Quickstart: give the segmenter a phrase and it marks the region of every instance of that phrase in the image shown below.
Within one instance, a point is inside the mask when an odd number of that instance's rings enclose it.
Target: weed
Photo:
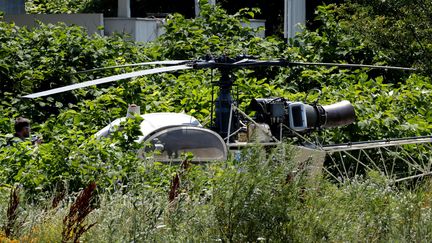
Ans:
[[[20,190],[19,186],[16,186],[11,189],[10,194],[9,202],[7,212],[7,222],[5,226],[4,227],[5,236],[8,238],[12,237],[17,234],[17,231],[19,228],[17,220],[18,218],[18,209],[20,201],[20,196],[19,194]]]
[[[93,204],[95,197],[96,182],[92,182],[79,194],[75,201],[70,207],[69,214],[63,219],[63,223],[62,242],[71,242],[69,241],[77,242],[81,236],[83,234],[97,223],[93,223],[87,226],[84,222],[87,216],[95,209]]]

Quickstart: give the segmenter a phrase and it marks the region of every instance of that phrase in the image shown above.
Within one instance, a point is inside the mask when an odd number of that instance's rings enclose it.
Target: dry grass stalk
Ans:
[[[53,209],[57,208],[61,201],[65,198],[66,194],[66,189],[62,188],[64,187],[59,187],[59,189],[55,194],[54,198],[53,198],[51,206]]]
[[[71,205],[68,216],[67,214],[63,220],[62,242],[78,242],[80,237],[87,231],[97,223],[93,223],[87,226],[84,222],[86,218],[94,209],[93,203],[95,196],[96,183],[92,182],[82,191],[80,193],[73,204]]]
[[[7,211],[7,222],[4,228],[5,235],[7,238],[11,237],[15,233],[17,233],[13,231],[17,224],[18,212],[18,208],[20,200],[19,195],[19,187],[17,186],[12,189],[10,195],[9,203]]]
[[[175,198],[179,195],[180,182],[180,178],[178,173],[176,173],[173,177],[171,181],[169,196],[169,202],[173,202]]]
[[[180,171],[176,173],[173,177],[171,181],[170,188],[169,197],[169,201],[170,203],[174,201],[176,199],[180,192],[181,181],[190,167],[191,163],[190,159],[188,158],[187,158],[182,162]]]

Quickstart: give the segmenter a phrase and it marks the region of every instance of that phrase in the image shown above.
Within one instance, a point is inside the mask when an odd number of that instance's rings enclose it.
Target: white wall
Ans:
[[[140,42],[149,42],[154,40],[165,32],[163,25],[164,23],[164,19],[152,18],[104,18],[105,26],[105,35],[111,35],[114,33],[126,34],[130,35],[133,40]],[[249,26],[252,28],[256,29],[259,27],[265,27],[265,20],[261,20],[251,19],[249,24],[243,23],[244,26]],[[258,31],[257,36],[261,37],[265,37],[265,31],[263,30],[259,32]]]
[[[105,26],[105,34],[110,35],[114,33],[127,34],[131,35],[132,39],[139,42],[147,42],[152,41],[164,33],[163,23],[164,19],[150,18],[104,18]]]
[[[140,42],[149,42],[154,40],[165,32],[163,25],[165,19],[155,18],[103,18],[103,14],[40,14],[36,15],[6,15],[4,19],[8,22],[14,22],[18,26],[23,26],[32,27],[37,26],[36,19],[44,23],[50,23],[54,24],[59,22],[63,22],[69,25],[76,25],[86,27],[88,34],[92,34],[96,33],[102,35],[111,35],[114,33],[126,34],[130,35],[132,40]],[[264,27],[266,22],[262,20],[251,19],[249,24],[242,24],[244,25],[248,25],[253,28]],[[261,37],[265,36],[264,30],[257,33],[257,36]],[[100,26],[104,26],[103,30],[99,29]]]
[[[36,19],[46,24],[50,23],[53,24],[60,22],[66,23],[68,25],[76,25],[86,27],[88,34],[93,34],[95,33],[103,35],[103,31],[98,28],[103,25],[103,14],[20,14],[18,15],[4,15],[4,21],[9,22],[14,22],[18,26],[22,26],[33,27],[37,26]]]

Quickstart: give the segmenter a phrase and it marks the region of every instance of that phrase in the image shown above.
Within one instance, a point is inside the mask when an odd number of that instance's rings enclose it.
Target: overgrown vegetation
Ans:
[[[298,171],[287,144],[271,152],[256,148],[243,151],[240,159],[203,166],[172,166],[136,158],[135,152],[139,145],[133,141],[138,134],[139,117],[127,120],[122,131],[107,139],[96,140],[93,134],[113,119],[124,116],[127,105],[133,103],[141,106],[141,112],[186,112],[206,123],[210,114],[212,73],[202,70],[150,76],[119,82],[111,87],[107,85],[33,100],[20,99],[20,95],[126,71],[118,69],[89,74],[69,75],[74,72],[97,67],[151,60],[199,58],[208,55],[252,55],[263,58],[284,58],[295,61],[348,62],[371,64],[399,64],[407,66],[422,66],[413,60],[404,60],[391,48],[380,47],[372,35],[361,36],[361,30],[352,29],[352,24],[346,16],[351,11],[364,14],[362,8],[345,8],[343,13],[334,5],[320,7],[317,18],[323,25],[315,31],[307,30],[288,43],[278,39],[255,37],[251,29],[242,27],[240,21],[255,14],[254,10],[245,10],[230,16],[223,9],[202,5],[201,18],[189,20],[175,13],[166,20],[166,34],[154,43],[139,45],[118,37],[89,36],[79,27],[43,25],[31,30],[0,22],[0,95],[0,190],[0,222],[7,237],[27,241],[59,241],[63,240],[112,241],[344,241],[397,241],[428,240],[431,216],[429,183],[426,179],[413,190],[385,179],[378,173],[368,173],[337,184]],[[327,104],[346,99],[355,104],[358,122],[345,128],[321,132],[318,137],[326,142],[342,142],[429,134],[432,114],[428,109],[432,99],[430,78],[422,72],[412,74],[399,72],[296,67],[288,69],[274,68],[237,71],[235,77],[239,92],[238,98],[243,109],[253,97],[283,97],[293,100],[304,100],[312,87],[324,91],[319,103]],[[13,119],[23,115],[33,120],[33,133],[43,136],[44,143],[36,147],[26,142],[8,146]],[[98,185],[96,201],[80,201],[88,215],[76,215],[78,205],[70,203],[91,183]],[[16,190],[8,207],[9,195],[18,184],[21,189],[19,198]],[[308,102],[318,99],[316,94],[309,94]]]
[[[352,0],[350,5],[346,6],[341,17],[346,25],[346,29],[349,34],[361,35],[365,43],[375,50],[382,52],[381,58],[384,62],[395,65],[407,66],[414,65],[425,70],[430,74],[431,72],[431,63],[432,51],[430,41],[432,34],[431,30],[432,22],[431,14],[432,6],[430,2],[422,0],[407,1],[403,0],[375,1]]]
[[[45,13],[49,14],[68,13],[68,14],[73,13],[77,13],[84,12],[93,5],[94,0],[26,0],[25,4],[26,12],[30,14],[38,14]]]
[[[271,241],[354,241],[360,240],[377,241],[416,241],[429,240],[432,214],[429,182],[413,191],[397,187],[377,174],[372,173],[362,178],[355,178],[351,181],[336,185],[326,180],[308,177],[307,173],[294,175],[287,181],[287,174],[296,169],[296,164],[289,159],[290,152],[283,156],[282,148],[273,154],[279,158],[275,160],[260,148],[250,150],[244,160],[238,162],[232,161],[204,166],[192,165],[182,177],[178,195],[170,202],[169,197],[170,184],[146,186],[148,181],[139,177],[110,193],[99,194],[98,208],[85,218],[85,224],[97,223],[82,236],[81,240],[94,242],[119,241],[162,241],[167,242],[212,240],[230,242]],[[59,208],[53,209],[39,204],[22,206],[26,209],[20,212],[18,221],[25,219],[26,224],[22,225],[16,237],[20,239],[37,239],[41,241],[62,241],[62,221],[69,213],[70,200],[66,200]],[[172,166],[146,163],[147,174],[153,178],[160,177],[160,170],[173,170]],[[180,167],[173,168],[180,171]]]

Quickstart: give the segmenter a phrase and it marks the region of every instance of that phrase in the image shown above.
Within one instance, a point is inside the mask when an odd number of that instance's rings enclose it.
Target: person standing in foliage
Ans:
[[[27,141],[30,136],[31,130],[30,124],[30,120],[26,118],[22,117],[20,117],[15,120],[14,129],[15,129],[15,133],[8,143],[9,145],[21,142]],[[43,141],[39,138],[36,137],[30,141],[34,144],[41,144],[42,142]]]

